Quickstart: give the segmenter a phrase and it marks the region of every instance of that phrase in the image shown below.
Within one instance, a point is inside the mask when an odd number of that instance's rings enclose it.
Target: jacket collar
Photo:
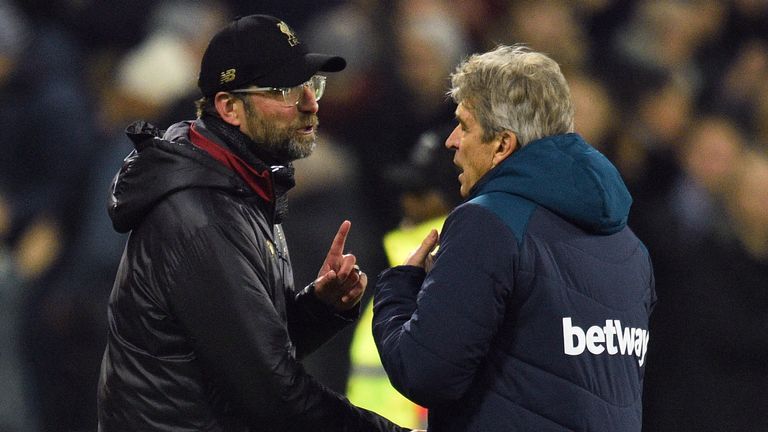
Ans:
[[[204,128],[198,128],[198,123],[194,122],[191,126],[189,132],[189,138],[193,145],[203,150],[220,163],[234,172],[258,195],[267,202],[273,202],[275,198],[274,191],[269,169],[265,166],[258,169],[249,164],[222,145],[214,141],[213,137]]]

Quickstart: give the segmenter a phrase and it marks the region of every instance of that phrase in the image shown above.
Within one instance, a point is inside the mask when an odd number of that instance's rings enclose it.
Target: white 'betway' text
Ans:
[[[639,365],[643,367],[649,339],[649,331],[641,328],[622,328],[620,320],[606,320],[604,327],[592,326],[585,331],[581,327],[572,325],[571,317],[562,318],[564,348],[565,354],[574,356],[582,354],[586,350],[593,354],[598,355],[605,352],[609,355],[636,355],[639,359]]]

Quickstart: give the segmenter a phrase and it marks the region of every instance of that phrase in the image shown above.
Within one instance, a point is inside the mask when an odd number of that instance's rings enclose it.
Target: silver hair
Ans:
[[[463,102],[473,114],[484,130],[483,141],[490,141],[499,133],[506,130],[514,132],[521,147],[542,137],[574,132],[574,110],[568,85],[557,63],[542,53],[536,52],[523,45],[501,46],[482,54],[474,54],[460,64],[451,76],[452,87],[448,93],[457,104]]]

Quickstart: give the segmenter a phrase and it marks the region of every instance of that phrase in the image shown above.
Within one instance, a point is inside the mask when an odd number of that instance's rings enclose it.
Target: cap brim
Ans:
[[[343,70],[346,66],[346,61],[343,57],[314,53],[307,53],[293,61],[285,64],[256,80],[257,84],[261,86],[276,87],[288,87],[298,85],[307,81],[319,71],[328,72],[337,72]]]
[[[309,59],[314,59],[311,61],[316,61],[319,66],[318,71],[329,72],[338,72],[345,69],[347,63],[345,59],[339,56],[333,56],[329,55],[312,53],[309,53],[305,56]]]

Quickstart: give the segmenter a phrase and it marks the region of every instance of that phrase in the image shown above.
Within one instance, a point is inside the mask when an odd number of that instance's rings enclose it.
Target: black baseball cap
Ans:
[[[219,91],[227,91],[253,84],[265,87],[291,87],[305,82],[318,71],[335,72],[343,70],[346,66],[346,61],[342,57],[309,52],[306,46],[286,23],[279,19],[268,15],[251,15],[236,18],[213,36],[202,58],[198,86],[204,96],[210,96]]]

